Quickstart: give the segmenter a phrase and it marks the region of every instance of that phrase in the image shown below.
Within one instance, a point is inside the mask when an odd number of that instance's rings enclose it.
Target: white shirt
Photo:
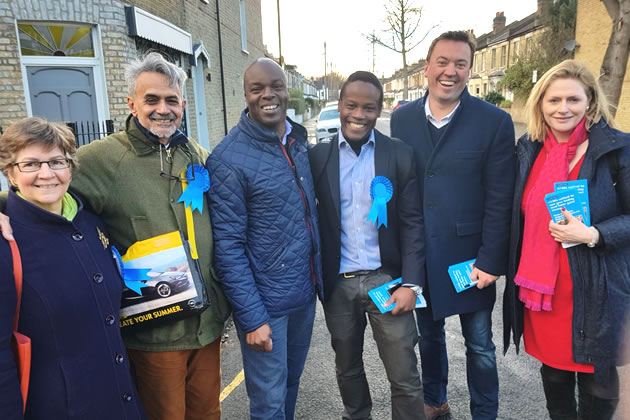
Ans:
[[[429,104],[429,97],[427,96],[424,107],[427,120],[432,123],[435,127],[439,129],[448,124],[449,123],[460,104],[460,100],[454,108],[450,113],[439,120],[432,115],[431,110]]]

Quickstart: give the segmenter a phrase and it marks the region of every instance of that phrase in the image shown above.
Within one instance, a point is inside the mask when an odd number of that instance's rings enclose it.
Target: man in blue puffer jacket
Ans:
[[[322,292],[320,245],[315,197],[307,151],[307,134],[305,128],[285,118],[288,96],[286,75],[274,61],[264,58],[256,61],[244,73],[244,86],[247,108],[242,114],[239,122],[213,151],[206,164],[210,173],[211,185],[208,195],[215,245],[215,268],[226,295],[232,304],[235,323],[241,346],[246,385],[249,398],[251,419],[293,419],[299,382],[310,343],[315,310],[315,295]]]

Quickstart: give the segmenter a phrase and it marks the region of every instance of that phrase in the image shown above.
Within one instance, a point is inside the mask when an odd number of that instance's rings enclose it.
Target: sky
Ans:
[[[297,65],[297,70],[306,77],[323,76],[325,62],[329,63],[328,68],[347,76],[358,69],[372,71],[372,46],[363,36],[373,30],[384,38],[388,37],[385,31],[385,4],[390,0],[280,0],[282,52],[286,64]],[[432,39],[444,31],[473,29],[476,36],[492,31],[492,22],[497,12],[504,12],[507,24],[523,18],[536,11],[537,0],[506,1],[502,0],[450,0],[446,1],[426,0],[414,0],[423,10],[417,41],[421,38],[432,25],[437,24],[424,41],[408,54],[407,63],[411,64],[425,57]],[[263,42],[274,56],[278,56],[277,0],[261,0],[262,12]],[[395,70],[402,67],[402,55],[376,45],[374,71],[377,76],[391,76]],[[324,57],[324,41],[327,45],[326,61]]]

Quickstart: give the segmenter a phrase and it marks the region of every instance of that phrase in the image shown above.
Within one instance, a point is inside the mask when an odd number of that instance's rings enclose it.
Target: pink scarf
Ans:
[[[520,286],[519,298],[528,309],[535,311],[552,311],[552,299],[559,269],[560,260],[561,244],[553,239],[549,231],[549,225],[550,217],[544,199],[545,195],[554,191],[554,183],[568,180],[569,162],[575,157],[578,146],[586,140],[588,136],[584,118],[576,127],[566,143],[558,143],[556,139],[548,127],[542,153],[546,153],[547,157],[535,183],[529,194],[525,199],[524,228],[521,257],[517,273],[514,280],[516,284]]]

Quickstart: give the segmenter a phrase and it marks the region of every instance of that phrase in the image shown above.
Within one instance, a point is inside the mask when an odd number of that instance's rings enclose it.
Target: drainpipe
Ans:
[[[222,48],[221,27],[221,23],[219,5],[219,0],[215,0],[216,8],[217,21],[218,39],[219,57],[220,71],[221,80],[222,100],[223,109],[224,125],[224,135],[228,135],[227,113],[226,100],[225,85],[224,74],[223,55]]]

